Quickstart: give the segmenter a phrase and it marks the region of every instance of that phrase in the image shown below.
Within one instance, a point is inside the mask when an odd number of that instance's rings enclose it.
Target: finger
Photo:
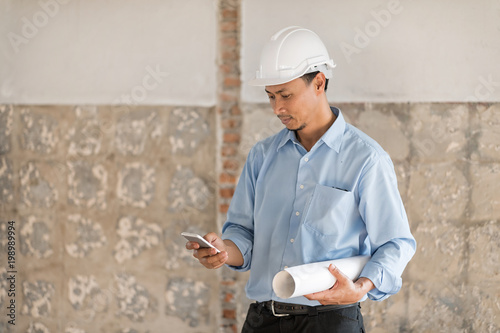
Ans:
[[[323,291],[325,292],[321,292],[305,295],[304,295],[308,300],[313,301],[318,301],[320,304],[325,305],[327,304],[328,295],[327,291]]]
[[[189,241],[186,244],[186,249],[191,250],[195,250],[199,248],[201,246],[198,243]]]
[[[228,258],[228,254],[224,251],[216,255],[210,256],[203,259],[205,267],[215,269],[220,267],[224,265]]]
[[[323,292],[319,292],[308,294],[309,295],[304,295],[307,299],[312,300],[319,300],[324,298],[327,292],[328,291],[321,291]]]
[[[211,264],[215,264],[219,262],[224,262],[226,261],[228,256],[226,251],[220,253],[219,254],[213,255],[207,258],[207,262]]]
[[[209,254],[208,259],[209,262],[213,262],[219,259],[223,256],[226,256],[227,258],[227,253],[226,251],[220,252],[218,253],[216,249],[211,248],[207,250],[208,254]]]
[[[215,249],[211,248],[200,248],[198,249],[193,251],[193,257],[197,258],[199,260],[215,255],[217,253]]]
[[[303,296],[307,298],[307,299],[313,301],[311,300],[315,300],[314,295],[312,294],[308,294]]]

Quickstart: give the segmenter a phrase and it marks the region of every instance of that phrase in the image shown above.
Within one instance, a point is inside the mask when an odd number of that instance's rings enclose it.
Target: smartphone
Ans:
[[[200,235],[192,233],[184,232],[182,232],[181,235],[183,236],[189,241],[198,243],[200,246],[200,248],[205,248],[210,247],[216,249],[217,253],[220,253],[220,250],[219,250],[202,237]]]

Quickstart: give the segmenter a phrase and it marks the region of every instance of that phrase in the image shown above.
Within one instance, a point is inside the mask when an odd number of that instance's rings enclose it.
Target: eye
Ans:
[[[283,94],[281,95],[283,99],[287,99],[291,97],[291,94]]]
[[[268,98],[271,100],[275,98],[273,95],[268,95]]]

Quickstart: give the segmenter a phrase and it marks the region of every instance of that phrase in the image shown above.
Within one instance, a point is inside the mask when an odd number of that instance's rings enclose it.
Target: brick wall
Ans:
[[[217,108],[220,128],[219,177],[218,207],[219,211],[219,227],[225,220],[226,214],[233,194],[238,177],[241,163],[238,157],[239,146],[241,139],[241,130],[242,114],[240,108],[240,66],[239,61],[240,39],[240,26],[241,8],[240,1],[230,0],[220,0],[219,5],[219,53],[218,104]],[[225,267],[220,273],[221,292],[220,296],[221,306],[221,332],[236,332],[238,328],[237,314],[238,310],[237,296],[238,292],[238,275]]]

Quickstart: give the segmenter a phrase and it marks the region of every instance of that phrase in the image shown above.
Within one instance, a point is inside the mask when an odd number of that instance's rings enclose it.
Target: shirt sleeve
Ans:
[[[255,184],[257,179],[259,167],[262,161],[261,155],[257,154],[258,146],[254,146],[248,156],[233,196],[227,215],[227,219],[222,229],[222,239],[227,239],[233,241],[240,251],[244,259],[244,263],[241,267],[229,266],[229,268],[239,271],[246,271],[250,269],[251,263],[254,234],[254,206]]]
[[[407,264],[414,255],[416,248],[416,242],[410,231],[408,220],[397,186],[397,180],[393,165],[389,155],[385,154],[373,159],[365,168],[359,182],[359,212],[365,222],[371,249],[372,257],[359,276],[368,278],[374,283],[375,288],[367,294],[370,299],[380,301],[398,292],[402,285],[401,275]]]

